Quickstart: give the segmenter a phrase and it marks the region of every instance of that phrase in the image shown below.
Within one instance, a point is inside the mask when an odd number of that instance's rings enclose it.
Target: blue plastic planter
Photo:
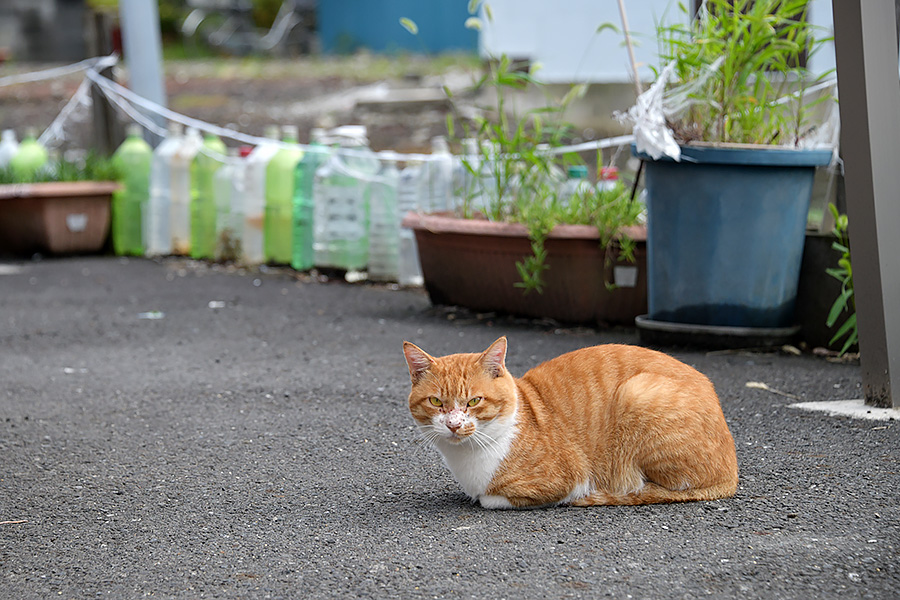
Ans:
[[[681,163],[666,159],[655,160],[632,149],[636,156],[645,160],[645,182],[648,210],[648,317],[655,321],[714,326],[754,328],[781,328],[792,326],[808,211],[816,166],[828,165],[832,152],[825,150],[755,149],[683,147]]]

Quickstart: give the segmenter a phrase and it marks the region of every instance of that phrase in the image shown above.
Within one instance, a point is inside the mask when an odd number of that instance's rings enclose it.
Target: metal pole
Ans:
[[[122,32],[124,58],[129,71],[129,87],[137,94],[162,106],[166,106],[166,95],[164,83],[159,16],[157,2],[145,0],[120,0],[119,7]],[[154,118],[161,127],[165,129],[165,121],[160,115]]]
[[[900,171],[896,164],[900,151],[900,84],[898,75],[896,12],[894,0],[833,0],[834,31],[841,121],[841,153],[845,161],[845,179],[861,362],[863,389],[867,403],[876,406],[900,408],[900,262],[900,237],[896,234],[900,223]]]

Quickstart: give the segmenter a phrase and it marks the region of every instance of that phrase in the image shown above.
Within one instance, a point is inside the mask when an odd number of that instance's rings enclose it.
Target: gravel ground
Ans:
[[[792,398],[746,387],[753,380],[806,400],[843,400],[859,396],[860,368],[806,355],[672,352],[709,375],[716,385],[737,445],[742,480],[736,498],[712,502],[638,507],[557,508],[527,511],[486,511],[468,502],[434,453],[419,444],[404,402],[409,383],[400,346],[405,338],[436,354],[480,350],[502,334],[510,336],[509,368],[516,374],[565,351],[603,342],[638,342],[633,330],[560,329],[554,326],[432,308],[421,291],[299,278],[288,271],[247,272],[178,260],[154,261],[97,257],[0,263],[0,565],[0,598],[170,597],[174,598],[664,598],[894,598],[900,591],[900,504],[900,423],[854,420],[789,409]]]

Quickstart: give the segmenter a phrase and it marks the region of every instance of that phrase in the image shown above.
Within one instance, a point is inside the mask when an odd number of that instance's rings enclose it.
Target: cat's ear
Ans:
[[[497,340],[486,350],[482,354],[479,360],[485,369],[494,377],[500,377],[505,371],[505,361],[507,349],[507,338],[504,336]]]
[[[415,345],[405,340],[402,347],[405,355],[409,370],[411,381],[415,384],[424,374],[435,363],[435,359]]]

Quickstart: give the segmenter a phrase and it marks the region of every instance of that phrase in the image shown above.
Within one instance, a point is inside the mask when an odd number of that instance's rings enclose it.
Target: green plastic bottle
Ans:
[[[293,126],[283,126],[283,141],[293,147],[282,147],[269,162],[266,168],[265,193],[264,247],[265,258],[269,263],[286,264],[292,263],[292,217],[294,193],[295,171],[298,163],[303,156],[303,152],[298,146],[298,135],[297,128]]]
[[[313,246],[313,184],[316,171],[327,156],[329,150],[321,142],[325,132],[321,129],[313,129],[311,133],[310,148],[303,156],[296,166],[293,202],[293,221],[292,254],[291,266],[298,270],[307,270],[312,268],[315,260]]]
[[[214,177],[216,172],[223,164],[227,150],[223,141],[215,134],[205,133],[203,145],[191,164],[190,174],[191,184],[191,257],[196,259],[207,258],[211,259],[215,257],[216,243],[216,210]]]
[[[142,236],[142,213],[149,199],[150,171],[153,155],[152,149],[142,136],[142,126],[133,123],[128,129],[128,134],[125,140],[113,154],[112,160],[119,173],[122,188],[113,194],[112,205],[112,225],[113,247],[116,254],[123,255],[142,255],[144,248]]]
[[[48,151],[37,141],[35,131],[32,127],[26,130],[24,138],[19,144],[17,153],[11,160],[9,165],[15,179],[20,182],[26,182],[32,180],[41,168],[44,167],[48,160]]]

